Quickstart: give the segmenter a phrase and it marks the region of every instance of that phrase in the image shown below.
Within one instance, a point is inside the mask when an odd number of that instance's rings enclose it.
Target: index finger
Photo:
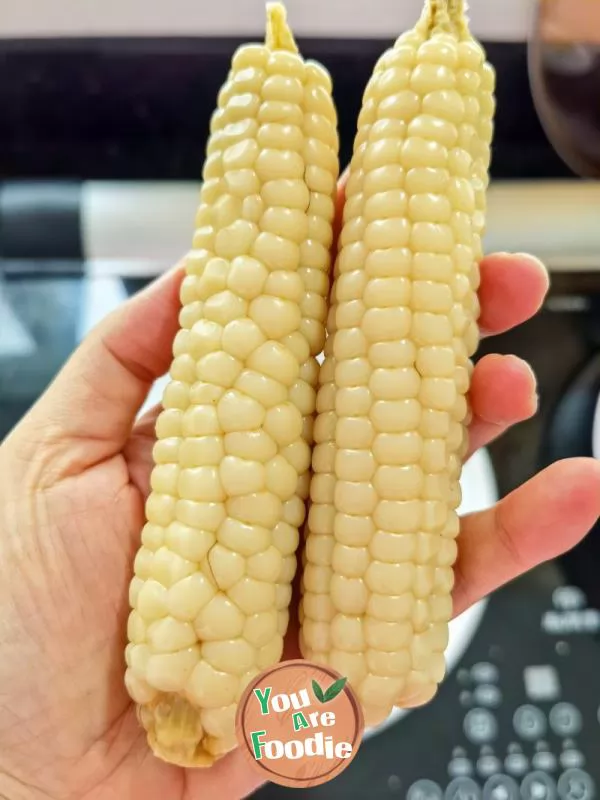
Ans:
[[[532,318],[541,308],[549,288],[549,276],[543,264],[533,256],[525,254],[498,253],[485,257],[480,266],[481,281],[478,293],[481,310],[479,321],[482,336],[503,333]]]

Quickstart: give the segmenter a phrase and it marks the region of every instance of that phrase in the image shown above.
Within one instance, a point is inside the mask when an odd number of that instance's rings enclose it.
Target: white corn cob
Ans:
[[[185,766],[205,766],[235,746],[234,724],[237,700],[252,677],[281,658],[299,535],[305,515],[318,370],[316,359],[324,344],[338,155],[337,123],[329,75],[319,64],[301,59],[280,4],[269,6],[266,45],[246,45],[237,51],[211,123],[195,237],[181,291],[182,308],[173,361],[159,419],[147,516],[130,592],[126,684],[154,752],[165,760]]]
[[[345,211],[332,292],[325,357],[320,376],[303,583],[301,646],[305,658],[330,665],[348,678],[364,708],[366,723],[375,724],[388,716],[394,705],[413,706],[430,701],[444,675],[459,520],[461,465],[467,450],[468,395],[473,355],[478,345],[478,286],[493,124],[495,76],[480,45],[470,36],[462,0],[427,0],[421,20],[378,61],[364,95],[347,186]]]

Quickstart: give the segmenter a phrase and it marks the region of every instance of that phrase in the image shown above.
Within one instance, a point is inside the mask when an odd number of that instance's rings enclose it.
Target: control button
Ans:
[[[532,759],[532,767],[536,770],[541,770],[547,772],[554,772],[557,767],[557,760],[555,754],[548,752],[537,752]]]
[[[463,727],[466,737],[474,744],[482,744],[493,741],[496,737],[498,732],[498,727],[496,719],[490,711],[480,708],[475,708],[468,712],[464,720]]]
[[[483,800],[520,800],[519,788],[516,782],[508,776],[504,775],[496,775],[488,779],[484,786],[483,791]]]
[[[462,706],[468,708],[472,706],[472,695],[470,691],[465,690],[460,693],[459,697],[459,701]]]
[[[595,796],[595,785],[591,776],[586,772],[580,769],[570,769],[562,774],[558,782],[558,792],[561,800],[592,800]]]
[[[575,749],[565,749],[560,756],[560,763],[562,768],[566,770],[573,768],[581,768],[585,766],[585,758],[582,753]]]
[[[529,762],[527,757],[522,753],[513,753],[506,756],[504,764],[506,772],[516,777],[521,777],[529,770]]]
[[[559,635],[564,632],[566,633],[562,624],[562,618],[560,613],[555,611],[548,611],[543,614],[541,624],[542,630],[549,635]]]
[[[457,671],[457,680],[461,685],[466,686],[470,684],[470,673],[468,669],[462,668]]]
[[[499,688],[493,684],[484,684],[476,687],[473,696],[476,703],[481,706],[492,708],[496,708],[501,704],[502,698],[502,694]]]
[[[600,611],[597,609],[586,609],[582,614],[585,632],[592,634],[597,633],[600,629]]]
[[[541,710],[534,706],[530,705],[522,705],[515,713],[513,717],[513,723],[515,731],[521,738],[530,741],[535,741],[546,734],[547,725],[545,716]]]
[[[487,662],[481,662],[474,665],[471,670],[471,677],[474,682],[479,683],[496,683],[499,679],[499,670],[494,664]]]
[[[430,780],[424,779],[420,779],[411,785],[407,793],[406,800],[442,800],[443,794],[441,787],[436,783]]]
[[[578,587],[574,586],[566,586],[557,588],[553,593],[552,598],[554,607],[564,611],[569,611],[581,609],[585,607],[587,602],[584,592]]]
[[[478,774],[483,778],[487,778],[502,771],[502,763],[495,755],[483,755],[478,760],[476,766]]]
[[[559,703],[552,708],[549,715],[549,719],[551,727],[555,734],[562,737],[569,737],[578,735],[582,728],[582,717],[580,711],[573,705],[569,703]]]
[[[451,759],[448,768],[448,773],[451,778],[462,777],[466,777],[473,774],[473,764],[468,758],[462,757]]]
[[[547,665],[542,666],[531,666],[526,668],[523,674],[526,692],[529,699],[535,702],[542,701],[553,701],[559,699],[561,691],[561,687],[557,670],[553,666]]]
[[[521,792],[522,800],[555,800],[556,796],[556,785],[553,779],[545,773],[540,771],[529,773],[523,780],[521,786]]]
[[[396,792],[400,790],[402,785],[402,781],[398,775],[393,774],[389,776],[387,783],[389,790],[393,792]]]
[[[563,611],[549,611],[544,613],[542,617],[542,630],[546,633],[550,635],[594,634],[600,630],[600,612],[596,609],[584,609],[586,610]]]
[[[465,777],[461,777],[453,780],[446,789],[444,796],[444,800],[481,800],[481,791],[478,785],[471,778]]]

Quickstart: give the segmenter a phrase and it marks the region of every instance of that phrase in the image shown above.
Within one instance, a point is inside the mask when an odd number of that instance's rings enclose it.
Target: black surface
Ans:
[[[112,38],[81,40],[0,40],[0,177],[197,180],[200,175],[209,120],[233,52],[243,40],[228,38],[195,38],[140,39]],[[496,135],[492,171],[493,178],[555,178],[572,175],[547,142],[536,113],[530,93],[525,43],[484,43],[498,75]],[[393,40],[299,39],[303,55],[321,60],[332,74],[339,117],[342,162],[346,164],[350,156],[362,94],[376,59]]]

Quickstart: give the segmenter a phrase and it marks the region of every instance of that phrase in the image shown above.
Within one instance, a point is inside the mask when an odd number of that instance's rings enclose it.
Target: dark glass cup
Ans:
[[[537,112],[548,139],[563,161],[578,175],[585,178],[596,179],[600,177],[600,0],[537,0],[534,10],[528,52],[530,82]]]

